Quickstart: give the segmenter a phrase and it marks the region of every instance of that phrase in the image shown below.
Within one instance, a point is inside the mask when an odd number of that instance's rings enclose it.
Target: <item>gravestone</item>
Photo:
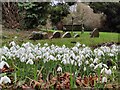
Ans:
[[[63,38],[71,38],[72,37],[70,33],[71,32],[67,32],[63,34],[62,37]]]
[[[43,35],[42,32],[33,31],[29,37],[30,40],[38,40],[43,39]]]
[[[93,37],[99,37],[99,31],[96,27],[90,34],[91,39]]]
[[[75,38],[80,37],[80,35],[79,34],[75,34],[74,37]]]
[[[50,38],[60,38],[61,37],[61,33],[57,31],[56,30]]]

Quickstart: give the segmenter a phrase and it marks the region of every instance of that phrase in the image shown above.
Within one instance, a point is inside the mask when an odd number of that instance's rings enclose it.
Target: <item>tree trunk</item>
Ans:
[[[19,28],[20,24],[19,26],[19,19],[18,10],[18,6],[17,2],[3,2],[2,5],[2,22],[5,27],[10,28]]]

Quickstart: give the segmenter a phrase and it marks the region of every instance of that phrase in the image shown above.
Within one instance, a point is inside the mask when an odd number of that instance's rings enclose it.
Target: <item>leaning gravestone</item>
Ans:
[[[99,32],[97,28],[96,28],[90,33],[90,37],[99,37]]]
[[[75,34],[74,37],[75,38],[80,37],[80,35],[79,34]]]
[[[51,37],[52,38],[60,38],[61,37],[61,33],[57,31],[55,31]]]
[[[39,32],[33,31],[30,36],[29,39],[32,40],[38,40],[43,39],[43,35],[42,32]]]
[[[70,33],[71,32],[67,32],[63,34],[62,37],[63,38],[71,38],[72,37]]]

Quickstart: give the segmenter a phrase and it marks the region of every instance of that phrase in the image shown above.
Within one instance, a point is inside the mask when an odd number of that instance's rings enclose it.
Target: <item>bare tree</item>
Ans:
[[[18,10],[18,6],[17,2],[3,2],[2,5],[2,22],[5,27],[10,28],[18,28],[19,26],[19,19]]]

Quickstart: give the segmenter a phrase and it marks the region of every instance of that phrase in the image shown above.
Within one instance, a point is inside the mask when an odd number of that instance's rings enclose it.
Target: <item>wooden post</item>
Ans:
[[[74,18],[72,16],[72,35],[73,33],[73,22]]]

